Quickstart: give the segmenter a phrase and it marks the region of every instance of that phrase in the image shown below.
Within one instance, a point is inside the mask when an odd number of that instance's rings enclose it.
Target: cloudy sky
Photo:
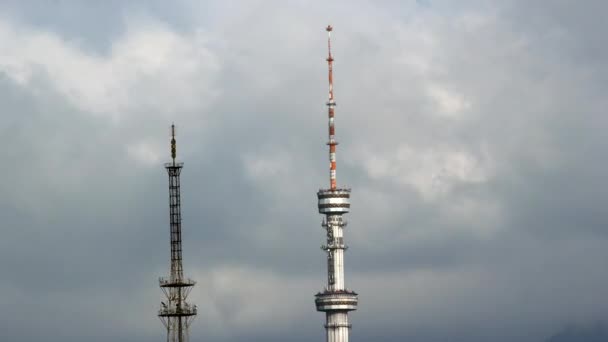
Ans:
[[[498,341],[542,342],[568,327],[594,326],[608,317],[608,191],[606,184],[608,57],[604,1],[376,1],[154,1],[0,1],[0,132],[4,146],[0,151],[0,215],[3,221],[0,248],[0,339],[15,342],[164,341],[164,332],[156,314],[161,298],[157,277],[167,275],[169,253],[167,176],[162,164],[169,159],[169,125],[174,121],[178,128],[178,154],[185,163],[182,179],[185,272],[199,282],[190,296],[200,312],[191,330],[192,341],[324,341],[323,315],[314,311],[313,296],[325,282],[324,234],[316,208],[316,190],[327,185],[326,115],[327,78],[325,25],[334,24],[335,85],[338,150],[338,184],[352,187],[352,209],[347,230],[346,285],[360,293],[360,310],[352,314],[352,341]]]

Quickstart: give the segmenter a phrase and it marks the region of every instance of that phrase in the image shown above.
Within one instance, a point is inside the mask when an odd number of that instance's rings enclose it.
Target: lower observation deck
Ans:
[[[184,317],[195,316],[197,313],[197,309],[196,305],[185,304],[181,306],[176,306],[170,307],[165,305],[159,310],[158,315],[160,317]]]
[[[348,290],[336,290],[330,291],[321,292],[315,295],[315,303],[318,311],[353,311],[357,309],[358,301],[358,295],[356,292]]]
[[[161,288],[166,287],[191,287],[195,285],[196,283],[194,280],[190,279],[181,279],[173,280],[169,278],[166,278],[163,277],[159,278],[159,283]]]

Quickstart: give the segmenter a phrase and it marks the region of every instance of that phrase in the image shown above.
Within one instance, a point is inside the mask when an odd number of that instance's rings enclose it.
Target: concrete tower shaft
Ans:
[[[333,91],[333,57],[331,51],[331,39],[332,26],[326,28],[328,35],[328,49],[329,53],[327,58],[329,73],[329,99],[327,103],[329,120],[329,140],[330,178],[330,188],[319,190],[317,194],[319,213],[325,215],[322,225],[327,234],[327,244],[320,247],[327,253],[327,284],[322,292],[316,295],[315,302],[317,310],[326,313],[326,342],[349,342],[349,331],[351,327],[348,321],[348,312],[356,310],[358,303],[358,294],[346,288],[344,273],[344,253],[347,248],[344,242],[344,229],[347,225],[342,216],[350,211],[350,189],[337,188],[336,171],[336,148],[334,119],[335,115],[335,105]]]

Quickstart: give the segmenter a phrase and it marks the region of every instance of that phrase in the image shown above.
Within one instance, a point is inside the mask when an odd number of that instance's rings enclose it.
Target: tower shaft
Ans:
[[[326,342],[349,342],[349,331],[351,326],[348,321],[348,312],[356,310],[358,303],[358,294],[346,288],[344,274],[344,252],[347,248],[344,242],[344,230],[346,223],[342,216],[350,211],[350,189],[342,189],[337,187],[336,174],[336,148],[334,119],[335,115],[335,105],[333,91],[333,57],[331,53],[331,44],[330,35],[333,27],[327,26],[329,55],[327,59],[329,72],[329,99],[327,103],[329,120],[329,140],[330,178],[330,188],[319,190],[317,194],[319,212],[325,216],[322,225],[326,230],[327,236],[327,244],[321,247],[327,254],[327,284],[322,292],[317,293],[315,301],[317,310],[326,313]]]
[[[183,277],[182,254],[181,235],[181,207],[180,184],[180,178],[181,166],[176,165],[176,166],[171,165],[166,167],[169,177],[169,187],[170,227],[171,268],[170,273],[172,280],[181,280]]]
[[[184,278],[183,274],[182,255],[181,212],[180,175],[184,163],[176,163],[176,152],[175,129],[172,124],[171,154],[172,156],[172,162],[164,164],[169,176],[169,203],[170,225],[170,256],[171,260],[169,277],[159,279],[159,283],[162,290],[166,297],[167,302],[161,302],[161,308],[157,314],[165,326],[167,333],[167,342],[188,342],[188,328],[197,312],[196,305],[191,305],[186,302],[187,297],[195,283],[193,280]]]

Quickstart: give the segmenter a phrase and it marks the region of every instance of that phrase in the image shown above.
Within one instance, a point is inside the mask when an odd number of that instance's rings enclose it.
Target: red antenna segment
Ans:
[[[327,59],[328,65],[328,72],[329,90],[327,106],[328,106],[329,127],[329,142],[327,143],[329,146],[330,172],[330,186],[331,190],[335,190],[337,188],[336,175],[336,145],[338,144],[335,140],[334,111],[336,104],[334,100],[333,89],[333,62],[334,60],[331,51],[331,33],[333,29],[331,25],[328,25],[326,29],[328,33],[328,55]]]

